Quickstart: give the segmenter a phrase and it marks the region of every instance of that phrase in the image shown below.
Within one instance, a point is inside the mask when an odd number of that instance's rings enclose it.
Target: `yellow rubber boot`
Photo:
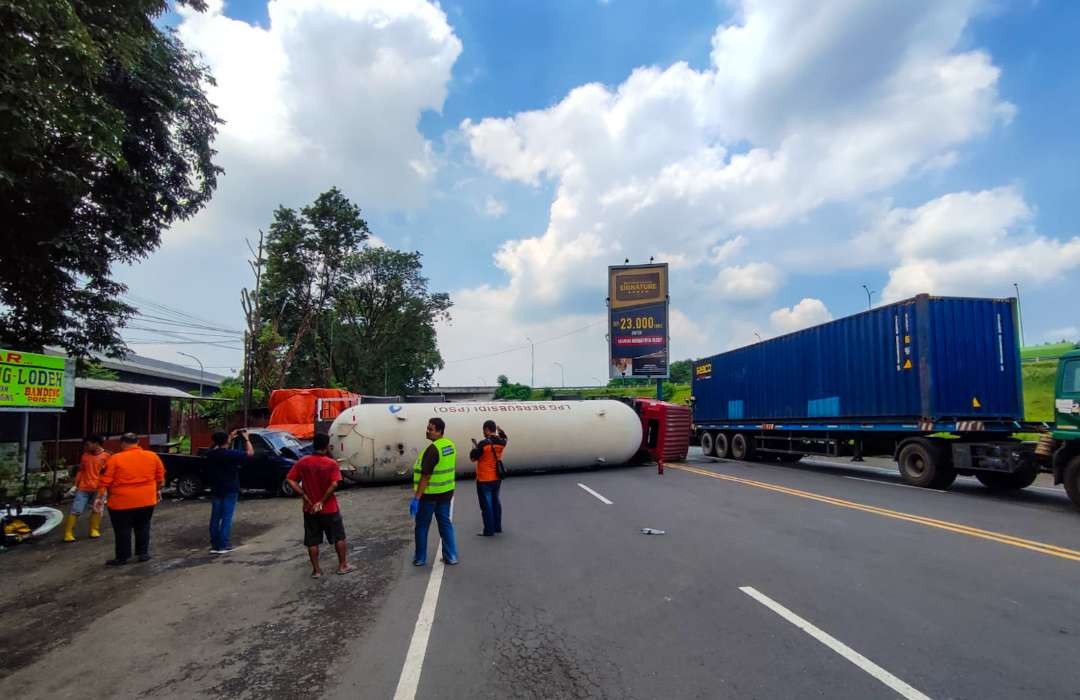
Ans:
[[[89,538],[100,538],[101,536],[100,527],[102,515],[98,513],[90,513],[90,527]]]
[[[65,519],[64,542],[72,542],[76,541],[74,534],[74,528],[77,520],[77,516],[68,514]]]

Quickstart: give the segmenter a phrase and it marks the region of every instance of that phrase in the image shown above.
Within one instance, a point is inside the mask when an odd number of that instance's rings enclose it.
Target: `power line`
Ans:
[[[488,358],[507,354],[531,347],[530,344],[525,344],[492,353],[465,358],[444,361],[444,364],[449,364],[465,362]],[[557,336],[532,343],[533,346],[556,341],[584,331],[595,326],[606,323],[604,319],[587,325]]]

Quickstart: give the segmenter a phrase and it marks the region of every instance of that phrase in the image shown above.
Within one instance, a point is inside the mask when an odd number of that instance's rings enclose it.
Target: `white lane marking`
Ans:
[[[844,476],[844,478],[885,485],[915,489],[925,492],[944,494],[948,495],[948,492],[937,489],[916,486],[907,484],[903,484],[859,477],[849,476]]]
[[[433,565],[429,580],[404,664],[394,696],[394,700],[414,700],[417,691],[430,634],[445,567],[440,554],[441,538],[436,548],[436,559]]]
[[[609,505],[613,504],[613,502],[594,490],[585,485],[579,482],[577,485],[598,499],[605,504]]]
[[[758,591],[752,587],[746,586],[739,589],[840,655],[903,697],[909,700],[931,700],[927,696],[906,683],[844,644]]]

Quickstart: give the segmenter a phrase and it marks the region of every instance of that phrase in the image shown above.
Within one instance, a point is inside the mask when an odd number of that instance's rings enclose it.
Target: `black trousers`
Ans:
[[[132,556],[132,532],[135,539],[135,554],[139,556],[149,554],[151,518],[154,510],[154,505],[140,508],[117,510],[110,508],[109,513],[115,536],[115,555],[118,560],[125,561]]]

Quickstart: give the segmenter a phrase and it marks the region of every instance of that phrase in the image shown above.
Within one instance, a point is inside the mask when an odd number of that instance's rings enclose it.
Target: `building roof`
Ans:
[[[76,378],[75,383],[76,388],[90,390],[126,393],[149,396],[165,397],[177,399],[200,400],[222,400],[218,399],[200,398],[173,387],[160,386],[90,378]]]
[[[210,372],[200,372],[198,367],[168,362],[133,354],[129,354],[123,359],[112,358],[101,355],[93,355],[93,361],[107,369],[133,373],[196,384],[201,383],[208,387],[220,388],[221,384],[228,377]],[[63,349],[55,348],[47,348],[47,354],[64,355]]]

